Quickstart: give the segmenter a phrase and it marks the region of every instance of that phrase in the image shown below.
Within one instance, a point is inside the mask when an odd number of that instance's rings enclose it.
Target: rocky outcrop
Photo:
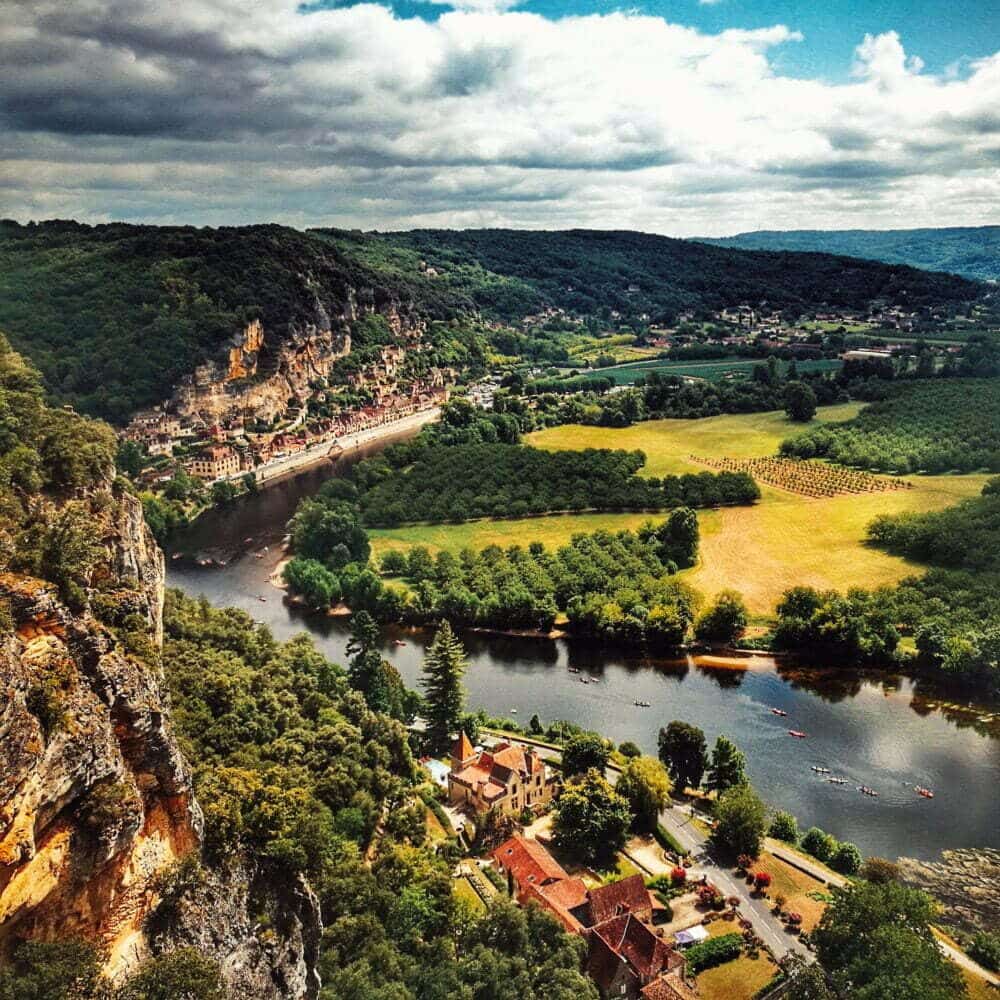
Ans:
[[[112,975],[130,966],[144,952],[143,921],[156,899],[158,874],[199,845],[202,818],[193,797],[190,775],[171,733],[166,704],[157,672],[121,651],[105,628],[88,614],[73,614],[56,599],[50,587],[29,577],[0,576],[0,595],[10,607],[14,628],[0,647],[0,683],[4,691],[4,706],[0,719],[0,948],[16,938],[84,938],[99,944]],[[140,576],[146,571],[137,558],[134,567]]]
[[[163,901],[149,919],[151,949],[158,952],[189,945],[218,960],[232,1000],[286,1000],[290,998],[315,998],[321,985],[316,970],[322,928],[319,904],[314,892],[300,876],[292,882],[245,857],[235,857],[213,870],[201,870],[173,895]]]
[[[970,932],[986,928],[1000,928],[1000,850],[985,848],[949,850],[943,851],[939,862],[926,862],[908,858],[899,858],[902,879],[907,883],[928,892],[943,905],[948,922]]]

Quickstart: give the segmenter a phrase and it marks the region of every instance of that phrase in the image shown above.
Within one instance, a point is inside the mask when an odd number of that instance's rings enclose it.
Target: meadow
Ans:
[[[769,617],[783,591],[796,583],[836,589],[890,585],[923,567],[871,547],[865,543],[865,528],[877,514],[937,510],[979,493],[988,477],[984,475],[911,477],[914,489],[816,499],[762,485],[762,502],[752,507],[699,511],[702,539],[699,563],[682,575],[707,596],[729,587],[742,591],[753,616]],[[570,426],[554,428],[530,435],[526,443],[545,448],[641,448],[647,455],[646,473],[659,476],[703,470],[688,455],[749,457],[771,455],[794,428],[781,412],[641,423],[622,429]],[[654,515],[639,513],[603,513],[476,521],[453,525],[418,525],[370,532],[375,555],[423,544],[433,551],[544,542],[550,549],[566,543],[575,533],[636,528]],[[860,410],[858,403],[821,409],[818,416],[825,422],[850,419]]]

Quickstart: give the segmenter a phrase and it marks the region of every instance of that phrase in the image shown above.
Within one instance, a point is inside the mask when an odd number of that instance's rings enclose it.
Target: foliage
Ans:
[[[459,729],[464,705],[464,692],[461,682],[467,666],[464,649],[460,641],[456,638],[448,621],[443,621],[427,651],[424,659],[422,684],[425,695],[426,736],[429,747],[435,751],[445,750],[450,744],[453,733]]]
[[[608,743],[596,733],[588,732],[581,732],[570,737],[563,746],[561,755],[562,771],[565,777],[570,777],[594,769],[603,774],[610,758],[611,749]]]
[[[708,763],[707,745],[704,732],[697,727],[681,721],[676,720],[660,731],[658,739],[659,757],[667,768],[675,786],[682,791],[686,788],[697,789],[700,785]]]
[[[965,379],[920,380],[896,385],[885,400],[873,403],[848,422],[823,425],[782,443],[781,454],[801,458],[824,457],[841,464],[903,474],[918,472],[938,474],[953,470],[968,472],[983,468],[1000,473],[1000,392],[994,379]]]
[[[707,641],[731,643],[736,641],[742,634],[748,624],[748,614],[746,606],[740,594],[732,590],[722,590],[716,597],[712,604],[702,612],[695,626],[695,634],[698,639]]]
[[[794,845],[799,841],[798,823],[794,815],[780,810],[773,815],[767,834],[772,837]]]
[[[736,959],[742,952],[743,942],[742,935],[735,933],[709,938],[693,945],[684,952],[688,972],[693,975],[705,970]]]
[[[862,866],[863,859],[858,847],[851,842],[840,842],[830,859],[830,866],[836,871],[849,876],[857,874]]]
[[[812,420],[816,413],[817,401],[816,393],[808,384],[798,381],[790,381],[785,388],[785,411],[789,418],[796,422],[806,423]]]
[[[555,806],[553,824],[553,839],[557,848],[580,861],[607,863],[624,844],[632,819],[627,800],[616,792],[599,772],[592,770],[565,787]]]
[[[100,969],[99,957],[93,946],[84,942],[71,940],[58,942],[23,942],[15,947],[9,964],[0,964],[0,1000],[90,1000],[97,997]]]
[[[838,846],[836,839],[817,827],[812,827],[802,836],[801,845],[802,849],[822,862],[829,862],[833,856]]]
[[[715,818],[716,824],[712,840],[733,854],[745,854],[756,858],[760,853],[767,827],[766,816],[766,807],[750,786],[745,783],[730,788],[721,795],[715,805]]]
[[[623,770],[616,787],[616,791],[627,799],[634,818],[634,827],[641,832],[651,832],[657,825],[660,812],[669,804],[672,787],[671,780],[664,767],[655,757],[641,756],[629,760]]]
[[[995,972],[1000,972],[1000,933],[993,931],[979,931],[972,936],[967,950],[970,957],[984,967]]]
[[[751,476],[740,472],[704,473],[658,479],[636,475],[646,462],[643,453],[600,449],[553,451],[508,444],[460,444],[448,446],[398,448],[355,469],[354,475],[361,488],[360,504],[368,526],[392,527],[412,521],[449,522],[485,517],[518,517],[555,511],[610,510],[657,510],[685,506],[699,507],[753,503],[761,494]]]
[[[282,578],[294,592],[300,594],[311,607],[319,609],[327,608],[340,597],[340,584],[338,578],[322,563],[314,559],[296,557],[288,561],[282,571]]]
[[[837,991],[866,1000],[887,1000],[903,996],[920,997],[929,1000],[952,1000],[965,994],[959,970],[940,954],[930,928],[935,910],[933,902],[925,893],[893,883],[877,884],[862,881],[843,888],[832,888],[832,900],[812,935],[818,958],[832,978]]]
[[[900,880],[900,870],[897,864],[884,858],[876,857],[869,857],[864,860],[859,870],[860,877],[867,881],[878,884],[884,884]]]
[[[773,642],[774,648],[782,650],[808,649],[811,657],[822,662],[852,662],[883,663],[890,659],[898,644],[899,638],[890,606],[880,595],[853,588],[843,595],[833,591],[820,592],[810,587],[798,586],[786,591],[776,609],[777,619]]]
[[[379,654],[377,647],[379,636],[378,626],[367,612],[361,611],[351,617],[351,639],[346,649],[351,658],[347,675],[352,687],[362,693],[368,706],[374,711],[405,722],[411,722],[415,714],[417,697],[406,689],[396,668]]]
[[[226,1000],[226,993],[218,965],[194,948],[180,948],[151,959],[144,963],[119,992],[118,1000],[212,1000]]]
[[[288,526],[293,550],[301,556],[323,562],[330,570],[337,570],[352,562],[366,563],[370,553],[368,538],[361,525],[356,507],[347,501],[328,498],[321,494],[315,498],[307,498],[300,503]]]
[[[734,787],[748,784],[745,755],[727,737],[720,735],[716,741],[709,764],[707,786],[709,790],[722,793]]]

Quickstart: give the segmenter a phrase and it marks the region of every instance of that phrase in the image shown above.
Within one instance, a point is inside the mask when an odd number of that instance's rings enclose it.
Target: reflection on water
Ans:
[[[944,847],[1000,847],[1000,740],[989,736],[984,713],[959,704],[936,702],[929,691],[909,679],[850,669],[831,671],[755,658],[743,669],[714,666],[702,659],[657,660],[577,639],[544,640],[470,632],[463,636],[470,660],[466,681],[469,705],[502,717],[514,713],[523,724],[536,712],[544,722],[564,718],[599,731],[618,742],[630,739],[649,753],[656,753],[658,729],[677,718],[702,727],[711,741],[722,732],[734,739],[748,755],[751,779],[767,802],[796,814],[803,826],[819,825],[842,839],[855,840],[866,854],[934,856]],[[344,663],[348,624],[343,619],[304,614],[267,581],[279,558],[283,527],[301,496],[310,494],[335,470],[324,467],[272,488],[225,511],[202,518],[176,546],[183,553],[225,552],[226,567],[201,568],[186,557],[168,562],[168,583],[192,594],[204,594],[213,604],[237,606],[268,625],[279,639],[307,629],[326,656]],[[382,651],[412,687],[419,683],[421,660],[430,635],[420,630],[392,629],[384,635]],[[834,785],[809,770],[815,763],[849,780],[847,786]],[[877,800],[860,795],[855,788],[863,783],[878,790]],[[933,788],[936,798],[927,801],[916,794],[914,785]],[[809,735],[802,741],[787,736],[792,727]],[[783,719],[770,713],[772,706],[788,713]]]

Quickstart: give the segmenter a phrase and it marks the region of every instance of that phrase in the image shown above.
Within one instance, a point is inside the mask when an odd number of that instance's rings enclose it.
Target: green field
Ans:
[[[800,583],[824,588],[871,587],[892,584],[922,568],[864,544],[866,526],[877,514],[937,510],[980,492],[987,475],[912,477],[913,490],[814,499],[762,485],[762,501],[757,505],[699,512],[702,540],[700,563],[683,574],[694,586],[709,596],[726,587],[741,591],[754,615],[769,616],[784,589]],[[641,423],[624,429],[567,426],[530,434],[527,443],[544,448],[640,448],[647,453],[647,473],[658,476],[705,469],[689,459],[688,455],[749,457],[774,454],[781,440],[795,430],[781,412]],[[432,550],[522,545],[537,539],[551,548],[566,543],[574,533],[635,528],[654,514],[629,513],[564,515],[443,525],[423,525],[371,531],[374,554],[423,544]],[[819,410],[823,421],[847,420],[861,408],[856,403]]]
[[[709,418],[649,421],[618,429],[573,425],[555,427],[526,436],[525,443],[548,450],[598,448],[640,449],[646,454],[647,462],[643,473],[656,476],[705,471],[705,467],[691,461],[689,455],[702,457],[723,456],[742,458],[775,454],[782,440],[799,432],[803,426],[790,422],[782,411],[764,413],[727,415]],[[844,421],[855,417],[863,404],[850,403],[818,409],[815,424]]]
[[[762,363],[759,359],[732,358],[715,361],[694,361],[686,362],[663,360],[640,362],[582,372],[580,376],[591,380],[610,379],[619,385],[634,383],[637,378],[645,376],[654,371],[667,375],[692,377],[709,381],[720,381],[730,374],[739,373],[748,376],[755,365]],[[797,361],[798,372],[834,371],[841,367],[842,362],[836,359]]]

